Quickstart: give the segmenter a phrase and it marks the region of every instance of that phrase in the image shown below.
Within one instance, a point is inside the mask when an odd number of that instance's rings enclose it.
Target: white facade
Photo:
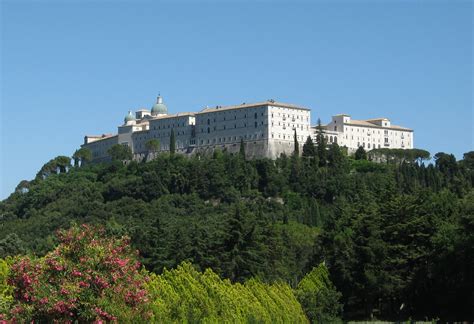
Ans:
[[[353,153],[361,146],[367,151],[380,148],[390,148],[413,149],[413,130],[408,128],[392,125],[389,119],[385,118],[381,118],[364,120],[353,120],[348,114],[334,115],[331,122],[323,127],[325,135],[329,144],[336,143],[342,147],[347,147],[349,153]],[[316,139],[317,127],[312,127],[313,133],[313,137]]]
[[[249,158],[267,157],[275,158],[283,153],[289,155],[293,153],[295,131],[300,147],[300,152],[308,136],[316,137],[316,127],[310,127],[310,109],[299,106],[277,102],[272,100],[256,103],[222,107],[206,108],[196,113],[188,113],[168,114],[168,110],[160,95],[151,110],[141,109],[132,114],[131,110],[124,120],[124,124],[118,127],[118,135],[86,136],[82,147],[88,147],[92,152],[94,162],[109,159],[107,151],[113,144],[129,145],[136,160],[142,160],[147,154],[146,142],[154,138],[160,142],[160,151],[169,151],[171,131],[175,133],[176,152],[186,154],[207,153],[218,149],[232,153],[238,153],[242,139],[246,146],[246,153]],[[330,123],[323,128],[329,144],[337,143],[341,146],[346,146],[351,154],[360,146],[368,150],[376,148],[413,148],[413,130],[393,125],[385,118],[369,120],[352,120],[349,115],[335,115]]]

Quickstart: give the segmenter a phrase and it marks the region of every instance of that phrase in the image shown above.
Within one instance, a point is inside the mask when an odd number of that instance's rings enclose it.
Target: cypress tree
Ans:
[[[241,138],[240,146],[239,151],[239,155],[241,158],[245,160],[245,144],[243,138]]]
[[[299,156],[299,144],[297,138],[297,133],[295,128],[294,133],[294,154],[295,156]]]
[[[321,121],[318,117],[317,134],[316,138],[317,144],[317,155],[319,159],[319,166],[325,166],[327,162],[327,149],[326,140],[324,136],[323,129],[321,122]]]

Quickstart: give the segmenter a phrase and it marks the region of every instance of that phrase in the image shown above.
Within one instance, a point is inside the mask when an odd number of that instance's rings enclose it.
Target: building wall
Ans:
[[[110,160],[110,158],[107,152],[110,148],[112,146],[116,144],[118,144],[118,137],[116,134],[115,136],[107,137],[102,139],[87,143],[86,143],[81,146],[87,148],[91,151],[92,155],[92,160],[97,162]]]
[[[359,121],[351,122],[350,118],[346,115],[333,116],[331,123],[325,126],[325,134],[329,144],[337,142],[339,146],[347,146],[349,153],[355,152],[361,145],[365,150],[369,150],[381,148],[394,148],[413,149],[413,131],[411,130],[400,128],[391,125],[389,119],[382,119],[375,121],[370,125],[357,125]],[[313,126],[313,136],[316,140],[317,128]]]
[[[293,153],[294,149],[294,134],[296,128],[296,133],[297,139],[300,145],[300,152],[302,152],[302,147],[307,138],[311,133],[310,120],[311,122],[310,110],[305,109],[291,108],[275,106],[269,106],[269,148],[268,157],[275,158],[283,153],[289,155]]]
[[[131,148],[137,160],[144,158],[147,154],[146,142],[151,139],[156,139],[160,141],[160,151],[169,151],[171,129],[175,131],[176,147],[176,152],[185,154],[210,153],[217,149],[236,154],[240,148],[241,139],[245,142],[247,158],[262,157],[275,158],[283,153],[289,155],[294,152],[294,141],[295,129],[300,148],[300,153],[308,136],[312,136],[316,141],[316,127],[310,127],[311,118],[309,109],[294,107],[269,101],[263,104],[208,109],[195,113],[172,115],[163,115],[153,118],[143,113],[143,119],[136,121],[130,121],[125,125],[119,126],[118,135],[106,138],[90,137],[91,142],[82,145],[91,149],[94,160],[100,160],[107,157],[107,150],[114,144],[126,144]],[[368,121],[351,120],[350,115],[338,115],[333,117],[331,123],[323,127],[329,144],[337,143],[348,148],[349,153],[353,153],[359,146],[363,146],[366,150],[377,148],[413,148],[413,131],[391,125],[389,119],[380,119]]]

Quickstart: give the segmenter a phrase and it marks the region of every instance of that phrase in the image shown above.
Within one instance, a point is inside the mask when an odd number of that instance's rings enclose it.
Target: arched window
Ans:
[[[207,133],[210,133],[210,128],[208,127],[207,129]]]
[[[337,137],[335,135],[334,139],[334,143],[337,143]]]
[[[329,141],[331,144],[333,141],[333,137],[331,135]]]
[[[207,123],[209,126],[210,122],[210,119],[207,119]]]

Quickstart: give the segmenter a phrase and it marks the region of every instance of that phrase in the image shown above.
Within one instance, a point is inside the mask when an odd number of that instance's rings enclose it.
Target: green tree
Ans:
[[[81,166],[92,160],[92,153],[90,149],[84,147],[75,151],[73,155],[74,165],[75,167]]]
[[[8,256],[14,256],[24,254],[26,251],[24,242],[20,239],[16,233],[9,233],[5,238],[1,239],[0,240],[0,259],[4,259]]]
[[[319,162],[319,166],[324,167],[322,166],[326,166],[327,162],[327,141],[324,135],[324,129],[321,123],[321,120],[318,118],[316,134],[317,154]]]
[[[297,156],[299,156],[299,145],[297,137],[297,132],[295,127],[294,132],[294,150],[293,154]]]
[[[133,156],[131,149],[128,145],[116,144],[115,144],[110,147],[108,151],[107,151],[113,161],[125,161],[130,160],[134,157]]]
[[[245,144],[243,138],[241,138],[239,151],[239,155],[241,159],[245,160],[246,156],[245,148]]]
[[[304,145],[303,144],[303,149],[302,156],[308,158],[314,158],[316,155],[316,148],[312,139],[311,136],[308,136]]]
[[[344,164],[346,158],[344,154],[337,143],[333,143],[329,148],[328,153],[328,165],[333,168],[341,168]]]
[[[356,151],[354,156],[355,160],[367,160],[367,154],[365,150],[361,145]]]
[[[336,289],[329,277],[329,272],[324,263],[320,263],[319,266],[313,268],[299,283],[295,291],[295,295],[301,304],[307,316],[312,323],[332,323],[341,321],[342,310],[342,306],[339,301],[341,297],[341,295]]]
[[[150,155],[153,155],[160,150],[160,141],[157,139],[149,139],[145,144],[145,146],[147,150],[147,160],[148,160]]]

